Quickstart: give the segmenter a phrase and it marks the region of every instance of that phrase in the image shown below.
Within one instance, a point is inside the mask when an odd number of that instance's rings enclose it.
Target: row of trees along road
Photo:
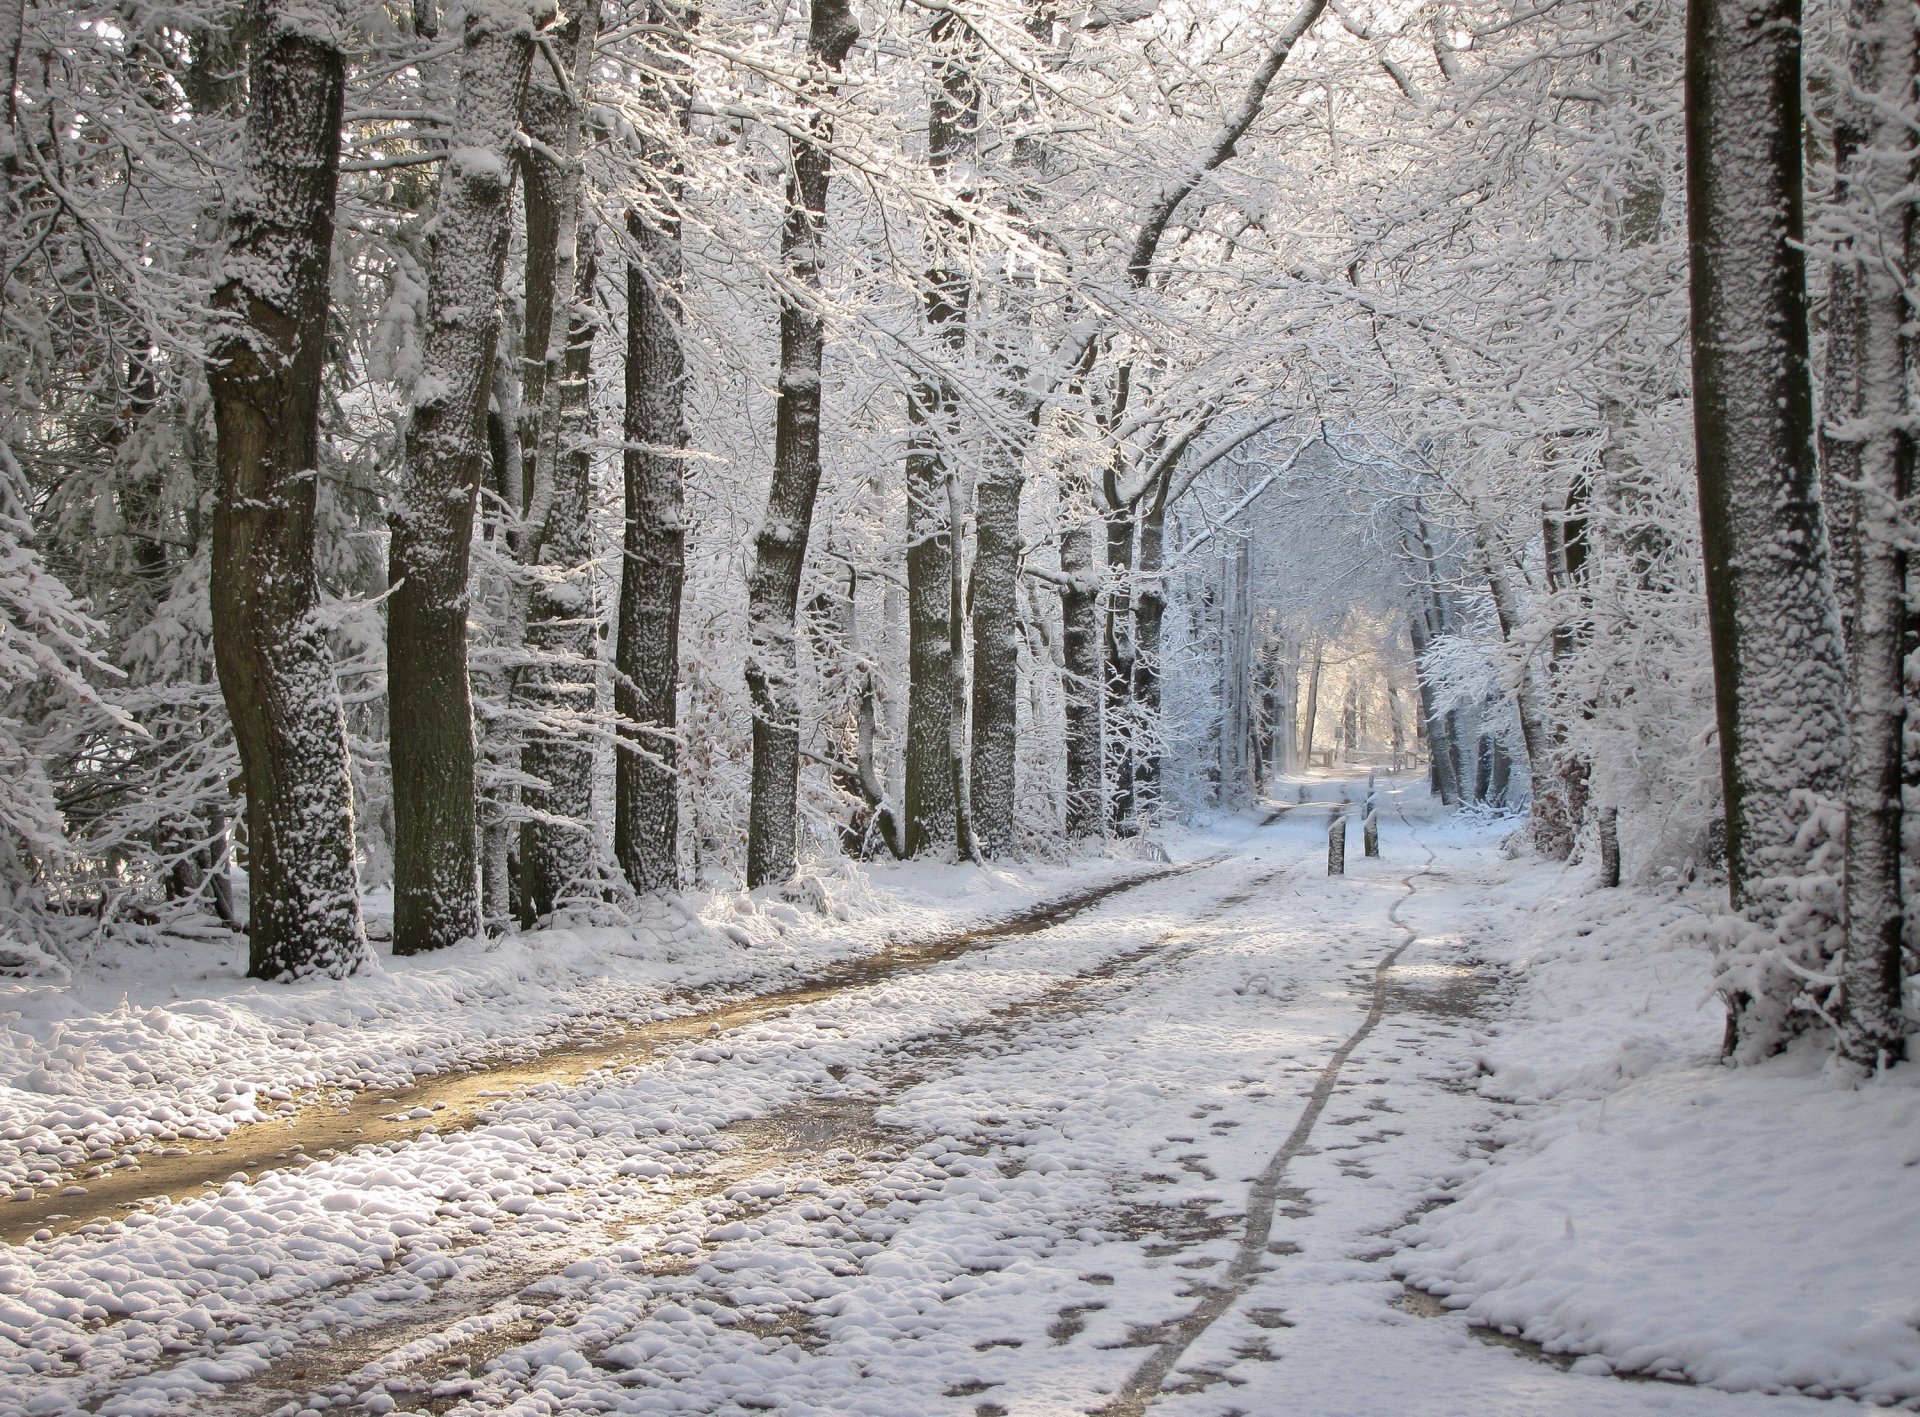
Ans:
[[[255,975],[349,974],[369,960],[368,919],[404,954],[557,918],[622,916],[655,890],[762,887],[805,900],[837,862],[880,854],[1007,859],[1145,831],[1181,811],[1251,801],[1337,721],[1337,748],[1425,757],[1435,792],[1464,808],[1526,806],[1537,852],[1595,862],[1603,884],[1726,871],[1735,911],[1715,929],[1736,1057],[1760,1057],[1815,1029],[1860,1069],[1898,1058],[1911,1022],[1909,747],[1913,14],[1883,1],[1278,1],[1224,13],[1200,0],[817,0],[799,9],[732,0],[129,3],[0,0],[6,105],[0,137],[0,894],[12,967],[60,969],[98,948],[244,927]]]

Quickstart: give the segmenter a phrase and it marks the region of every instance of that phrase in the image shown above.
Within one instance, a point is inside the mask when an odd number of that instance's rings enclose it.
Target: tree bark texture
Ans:
[[[1907,719],[1904,680],[1907,558],[1902,546],[1899,510],[1912,491],[1914,454],[1910,401],[1911,342],[1905,331],[1914,313],[1908,290],[1914,227],[1911,189],[1916,153],[1908,125],[1916,80],[1914,15],[1904,0],[1852,0],[1849,19],[1850,68],[1863,143],[1848,157],[1845,172],[1863,229],[1856,236],[1858,317],[1854,388],[1860,422],[1853,444],[1857,477],[1851,541],[1853,606],[1849,680],[1844,960],[1840,973],[1839,1049],[1859,1070],[1878,1070],[1901,1058],[1905,1048],[1902,953],[1905,928],[1902,883],[1902,761]]]
[[[1061,571],[1066,580],[1061,593],[1067,792],[1065,829],[1070,839],[1079,840],[1099,836],[1104,824],[1102,742],[1103,663],[1099,609],[1100,574],[1095,562],[1095,519],[1089,512],[1083,495],[1067,497],[1063,515],[1070,520],[1061,538]]]
[[[1431,642],[1426,611],[1423,606],[1408,617],[1413,647],[1421,714],[1430,757],[1431,788],[1446,806],[1457,806],[1461,800],[1456,758],[1451,749],[1444,717],[1436,711],[1434,696],[1425,666]]]
[[[1165,571],[1165,530],[1166,508],[1164,491],[1145,510],[1140,520],[1134,618],[1133,699],[1141,716],[1135,760],[1135,818],[1150,824],[1158,815],[1162,765],[1161,708],[1161,660],[1166,606]]]
[[[1719,983],[1730,1004],[1729,1048],[1738,1059],[1772,1052],[1793,1031],[1801,978],[1776,959],[1823,971],[1834,934],[1830,893],[1813,880],[1807,843],[1808,815],[1830,810],[1843,791],[1845,679],[1840,625],[1827,570],[1827,544],[1815,479],[1802,242],[1800,7],[1796,0],[1689,0],[1686,114],[1696,456],[1726,820],[1730,900],[1747,924],[1740,942],[1720,956]]]
[[[748,590],[750,639],[746,676],[754,713],[747,881],[749,887],[790,880],[797,863],[799,720],[796,616],[802,571],[820,477],[821,373],[825,326],[818,306],[833,124],[828,105],[837,91],[836,74],[859,32],[847,0],[814,0],[808,36],[809,89],[819,98],[807,137],[794,139],[781,257],[795,294],[783,295],[780,316],[780,366],[777,392],[774,461],[767,511],[757,534]]]
[[[683,270],[679,212],[683,182],[670,156],[656,153],[651,168],[659,185],[651,202],[628,215],[627,322],[623,555],[615,655],[614,698],[622,738],[615,771],[615,854],[631,887],[643,893],[678,885],[677,709],[681,602],[685,577],[684,469],[688,432],[680,292]],[[650,106],[685,130],[691,105],[689,36],[698,14],[688,7],[654,3],[648,16],[665,30],[653,48],[657,85],[647,95]]]
[[[361,916],[345,726],[320,607],[314,558],[320,403],[345,74],[342,46],[350,20],[339,10],[255,0],[242,198],[234,205],[223,275],[214,297],[217,322],[208,374],[216,409],[218,496],[213,527],[211,596],[215,658],[245,777],[250,891],[249,974],[266,979],[349,975],[369,961]]]
[[[468,572],[475,505],[487,453],[485,420],[499,330],[515,147],[534,48],[534,16],[527,5],[501,1],[469,8],[463,33],[454,130],[441,176],[431,248],[423,375],[416,388],[399,485],[391,515],[387,649],[394,821],[394,950],[401,955],[449,945],[480,930],[475,785],[475,751],[467,661]]]
[[[951,613],[954,546],[948,485],[953,474],[939,448],[952,402],[935,386],[923,385],[911,396],[910,417],[914,433],[906,464],[908,623],[908,705],[905,753],[905,829],[907,854],[950,853],[956,844],[956,809],[952,755],[953,717],[952,675],[954,670]]]
[[[1135,520],[1132,508],[1109,509],[1104,519],[1106,587],[1102,617],[1105,712],[1104,755],[1107,790],[1107,823],[1112,830],[1123,835],[1133,830],[1135,743],[1138,726],[1134,711],[1134,669],[1135,651],[1132,597]]]
[[[590,394],[592,352],[599,325],[592,296],[596,273],[591,232],[581,227],[576,234],[583,256],[572,263],[574,279],[567,319],[547,529],[540,546],[528,618],[527,647],[534,661],[522,685],[536,722],[524,749],[523,766],[528,777],[520,849],[521,893],[527,911],[537,918],[592,890],[596,874],[592,836],[594,753],[589,728],[596,708],[598,616],[590,592],[593,427]]]
[[[588,386],[594,337],[592,234],[583,226],[581,161],[585,113],[579,88],[587,82],[597,30],[598,10],[591,5],[564,23],[555,48],[568,81],[565,88],[540,64],[530,74],[524,126],[537,145],[523,155],[527,236],[523,390],[531,416],[522,418],[522,477],[510,496],[519,519],[509,535],[525,584],[515,592],[519,637],[530,662],[514,676],[513,697],[528,723],[525,740],[507,748],[529,781],[521,794],[525,816],[518,829],[517,882],[523,920],[532,922],[585,890],[595,873],[591,835],[593,752],[588,730],[596,699],[595,623],[587,579],[592,433]]]

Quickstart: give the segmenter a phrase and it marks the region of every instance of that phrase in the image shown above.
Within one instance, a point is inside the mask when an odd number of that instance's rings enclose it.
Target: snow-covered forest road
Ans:
[[[30,1413],[490,1412],[1251,1413],[1833,1413],[1836,1403],[1615,1378],[1597,1358],[1557,1360],[1481,1329],[1405,1285],[1408,1225],[1516,1114],[1474,1087],[1485,1044],[1522,986],[1480,968],[1479,905],[1503,871],[1491,829],[1440,823],[1417,786],[1391,794],[1381,860],[1353,855],[1345,879],[1325,876],[1326,804],[1313,801],[1188,838],[1194,865],[955,950],[754,1007],[585,1077],[492,1098],[476,1118],[227,1183],[214,1194],[21,1246],[0,1268],[1,1385]],[[1354,783],[1320,782],[1315,797],[1356,792]]]

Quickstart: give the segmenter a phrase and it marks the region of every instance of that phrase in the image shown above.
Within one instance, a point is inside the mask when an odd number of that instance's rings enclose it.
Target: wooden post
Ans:
[[[1363,823],[1363,843],[1364,855],[1369,858],[1379,858],[1378,804],[1375,775],[1370,772]]]
[[[1336,807],[1330,816],[1328,831],[1328,876],[1344,875],[1346,836],[1346,812],[1343,804]]]

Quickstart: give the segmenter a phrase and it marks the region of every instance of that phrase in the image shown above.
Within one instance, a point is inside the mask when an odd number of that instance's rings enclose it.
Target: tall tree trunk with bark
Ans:
[[[1134,738],[1138,726],[1133,711],[1135,649],[1132,594],[1135,520],[1131,507],[1108,510],[1105,519],[1106,596],[1101,618],[1105,716],[1104,753],[1107,788],[1107,826],[1119,835],[1130,833],[1134,811]]]
[[[1903,548],[1900,510],[1913,490],[1914,441],[1911,426],[1911,259],[1915,228],[1911,193],[1916,149],[1909,126],[1915,102],[1916,42],[1914,10],[1905,0],[1853,0],[1849,21],[1850,66],[1861,144],[1842,157],[1849,196],[1856,196],[1862,228],[1856,235],[1858,311],[1855,390],[1860,428],[1852,431],[1858,490],[1851,500],[1855,521],[1851,539],[1853,607],[1849,683],[1844,963],[1841,972],[1839,1052],[1856,1067],[1871,1072],[1898,1060],[1905,1050],[1902,955],[1905,927],[1902,881],[1902,755],[1907,722],[1904,680],[1907,557]]]
[[[1068,524],[1061,538],[1060,564],[1064,582],[1061,593],[1067,794],[1065,829],[1070,840],[1082,840],[1100,835],[1104,825],[1102,742],[1103,663],[1099,611],[1100,573],[1095,564],[1094,522],[1084,486],[1064,489],[1062,513]]]
[[[622,734],[615,775],[615,855],[635,891],[670,889],[678,884],[677,716],[680,607],[685,576],[684,453],[688,440],[685,354],[682,346],[680,288],[683,267],[679,213],[683,184],[675,157],[655,152],[649,168],[658,186],[647,208],[629,212],[628,231],[633,253],[627,268],[627,328],[623,556],[615,656],[615,705]],[[691,110],[690,37],[698,11],[656,0],[647,13],[663,32],[653,43],[654,85],[646,94],[650,108],[685,131]]]
[[[594,334],[592,235],[583,228],[581,164],[585,114],[582,98],[597,34],[598,6],[591,4],[565,22],[554,48],[561,76],[536,65],[526,96],[525,128],[533,143],[522,156],[527,237],[522,411],[518,441],[523,460],[516,485],[502,490],[514,514],[507,531],[517,575],[509,635],[530,654],[527,666],[513,670],[511,697],[534,723],[523,744],[517,736],[503,748],[512,777],[526,776],[516,875],[522,918],[530,923],[581,890],[594,871],[591,836],[592,747],[585,731],[596,701],[595,629],[586,577],[591,466],[589,384]]]
[[[1161,707],[1161,662],[1166,604],[1165,573],[1165,536],[1166,502],[1164,485],[1142,514],[1139,530],[1132,697],[1140,712],[1142,741],[1136,751],[1134,784],[1136,819],[1150,823],[1158,814],[1162,768]]]
[[[1796,0],[1689,0],[1686,113],[1696,455],[1726,819],[1730,899],[1745,924],[1719,961],[1718,982],[1730,1005],[1728,1049],[1743,1061],[1774,1051],[1798,1027],[1799,969],[1826,971],[1837,905],[1809,854],[1810,813],[1829,813],[1844,789],[1845,676],[1839,619],[1827,570],[1827,542],[1816,485],[1803,256],[1799,5]]]
[[[218,502],[214,513],[211,596],[216,664],[245,774],[250,886],[249,973],[256,977],[345,976],[368,962],[360,907],[345,726],[319,603],[314,557],[320,404],[345,75],[342,47],[351,22],[344,8],[291,7],[280,0],[254,0],[243,194],[233,210],[223,280],[214,297],[217,322],[208,370],[217,427]]]
[[[387,648],[394,822],[394,950],[405,955],[451,944],[480,930],[474,740],[467,661],[468,570],[475,505],[487,454],[485,420],[495,361],[516,149],[537,29],[530,4],[498,0],[468,8],[463,34],[455,122],[441,176],[431,247],[422,375],[416,387],[399,484],[391,514]]]
[[[1319,696],[1324,660],[1325,644],[1316,639],[1306,694],[1303,727],[1301,733],[1303,764],[1304,769],[1311,769],[1318,713]]]
[[[1014,850],[1017,747],[1018,656],[1022,630],[1019,610],[1020,516],[1023,482],[1020,453],[994,437],[984,453],[976,487],[975,546],[972,575],[972,679],[970,775],[971,814],[982,853],[990,857],[1005,857]]]
[[[746,677],[755,715],[746,883],[751,887],[790,880],[796,867],[799,760],[799,714],[796,618],[802,571],[820,477],[821,374],[825,324],[818,306],[834,122],[829,106],[837,94],[837,74],[859,31],[848,0],[814,0],[808,36],[806,89],[816,100],[806,137],[794,137],[781,258],[795,294],[783,295],[780,317],[780,362],[773,469],[767,510],[757,534],[748,588],[750,640]]]
[[[954,690],[966,675],[954,588],[964,562],[955,488],[956,394],[944,372],[925,371],[910,394],[909,414],[912,431],[906,462],[909,696],[905,768],[905,842],[909,855],[968,850],[960,825],[965,762],[955,749],[964,742],[965,697]],[[935,55],[928,127],[928,161],[933,182],[944,185],[973,144],[979,120],[979,93],[970,67],[958,49],[964,31],[951,11],[937,16],[928,36]],[[958,205],[936,215],[928,238],[932,256],[922,296],[925,325],[935,354],[957,355],[965,348],[969,295],[967,277],[958,265],[966,229]],[[948,195],[950,204],[965,200],[961,193]]]
[[[1413,644],[1419,702],[1430,759],[1431,788],[1446,806],[1457,806],[1461,799],[1458,761],[1452,745],[1445,715],[1437,712],[1426,665],[1431,643],[1428,617],[1424,607],[1409,615],[1409,627]]]
[[[594,755],[589,729],[597,698],[597,620],[587,575],[593,552],[591,542],[593,422],[590,395],[592,352],[599,326],[593,296],[597,268],[591,230],[577,224],[568,238],[581,253],[562,267],[570,279],[557,405],[558,417],[543,479],[550,483],[546,529],[536,557],[540,572],[529,602],[527,647],[534,661],[523,684],[524,699],[540,721],[526,743],[522,765],[531,782],[524,795],[528,816],[520,831],[520,890],[526,912],[535,918],[591,891],[596,873],[591,831]]]

